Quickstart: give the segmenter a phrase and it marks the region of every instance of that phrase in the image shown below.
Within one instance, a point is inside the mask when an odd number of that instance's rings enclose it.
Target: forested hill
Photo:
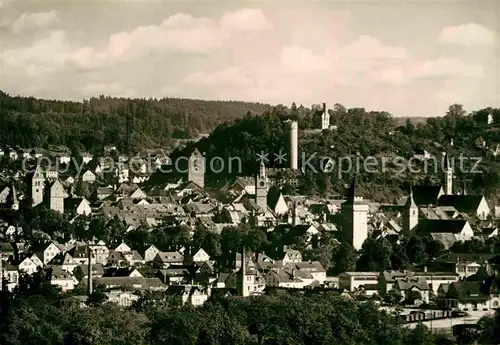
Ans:
[[[346,173],[339,173],[338,164],[342,158],[349,157],[355,162],[356,157],[365,158],[371,156],[377,158],[377,172],[363,172],[363,163],[359,172],[360,185],[365,196],[380,201],[392,201],[402,194],[406,195],[411,184],[441,183],[443,167],[432,167],[417,166],[420,172],[402,171],[392,168],[390,162],[384,170],[381,165],[381,157],[389,158],[400,157],[406,159],[413,157],[414,150],[423,149],[434,155],[442,165],[442,153],[446,151],[455,161],[455,182],[459,192],[465,183],[468,193],[483,193],[495,199],[500,195],[500,180],[497,175],[500,170],[500,157],[495,157],[492,151],[500,142],[500,133],[495,124],[487,125],[488,114],[492,114],[495,123],[500,123],[500,109],[488,108],[467,113],[460,105],[451,105],[445,117],[431,118],[415,126],[409,121],[401,127],[390,114],[383,112],[371,112],[361,108],[347,109],[338,103],[331,112],[331,124],[338,126],[337,130],[318,131],[314,132],[309,128],[319,128],[320,113],[295,107],[287,108],[274,108],[273,111],[256,117],[246,117],[231,124],[222,124],[212,132],[210,136],[192,145],[197,146],[209,160],[213,157],[224,157],[226,168],[232,168],[234,174],[236,166],[229,164],[230,157],[240,157],[242,161],[243,174],[254,174],[257,168],[256,155],[262,151],[269,153],[269,167],[279,167],[273,160],[274,154],[282,150],[289,155],[289,133],[284,120],[292,116],[299,118],[299,169],[303,162],[301,158],[303,153],[308,157],[316,153],[315,157],[311,161],[318,169],[318,174],[306,173],[305,193],[343,193],[345,186],[351,179],[355,168]],[[481,173],[468,173],[475,161],[465,162],[463,172],[459,168],[459,155],[466,157],[480,157],[482,161],[479,168]],[[320,158],[324,156],[332,158],[337,165],[328,174],[320,173]],[[173,154],[173,158],[184,154],[192,148],[188,147]],[[221,173],[216,173],[212,179],[220,179]],[[289,162],[285,162],[282,166],[289,167]]]
[[[258,103],[227,101],[211,101],[171,98],[155,99],[138,99],[116,98],[102,96],[78,102],[38,99],[31,97],[10,96],[0,90],[0,144],[25,147],[42,147],[48,145],[61,145],[72,147],[82,145],[81,149],[92,151],[100,150],[105,144],[112,144],[125,151],[131,151],[158,146],[168,146],[175,139],[195,138],[199,133],[208,133],[222,123],[235,120],[249,114],[260,114],[272,108],[270,105]]]

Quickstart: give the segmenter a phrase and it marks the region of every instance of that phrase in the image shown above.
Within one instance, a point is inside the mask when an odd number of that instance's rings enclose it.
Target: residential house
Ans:
[[[156,256],[160,251],[153,245],[151,245],[145,250],[143,258],[145,262],[149,262],[153,261]]]
[[[106,246],[101,244],[96,244],[98,245],[90,245],[90,248],[92,252],[93,256],[93,262],[95,261],[96,264],[100,264],[104,265],[107,263],[107,259],[109,256],[110,251],[109,250]]]
[[[76,263],[79,265],[88,265],[89,263],[89,246],[85,244],[79,243],[72,248],[68,251],[68,252]],[[92,264],[96,263],[94,254],[93,256],[92,254],[90,259]]]
[[[310,284],[314,280],[310,274],[305,274],[301,273],[302,278],[299,278],[298,272],[295,270],[287,271],[289,270],[269,270],[266,274],[265,279],[267,286],[275,287],[286,288],[302,289]]]
[[[86,182],[91,183],[95,182],[97,178],[96,177],[95,173],[90,170],[86,170],[82,175],[81,180],[83,181],[81,182]]]
[[[425,303],[429,303],[429,292],[430,288],[425,278],[421,277],[406,277],[395,280],[394,289],[400,292],[404,297],[406,299],[410,298],[412,294],[416,292],[420,294],[421,300]]]
[[[250,259],[247,263],[245,273],[245,285],[247,288],[250,295],[257,295],[263,293],[267,283],[264,277],[255,266]],[[225,283],[225,287],[233,289],[237,288],[238,282],[241,278],[241,274],[240,270],[236,270],[227,277]]]
[[[46,279],[50,281],[51,285],[54,285],[60,287],[62,292],[65,292],[73,290],[78,281],[74,278],[72,274],[58,266],[52,266],[52,267],[45,269],[46,275]]]
[[[178,252],[158,252],[153,260],[153,261],[157,266],[165,268],[168,268],[169,265],[174,264],[182,264],[184,260],[184,258],[182,254]]]
[[[0,260],[8,260],[14,257],[15,253],[15,251],[13,245],[10,243],[0,243]]]
[[[18,285],[19,281],[19,270],[16,266],[11,264],[7,261],[2,260],[0,269],[0,273],[1,273],[3,278],[6,282],[8,290],[11,291]]]
[[[285,248],[284,253],[282,260],[282,264],[285,265],[289,264],[290,263],[298,263],[302,262],[302,253],[301,255],[300,251],[291,249],[286,249]]]
[[[55,257],[59,254],[65,252],[67,248],[63,245],[56,243],[51,243],[44,249],[43,254],[43,264],[46,265]]]
[[[121,307],[131,307],[135,301],[139,300],[139,295],[128,292],[119,290],[113,290],[108,292],[104,292],[104,294],[107,298],[107,302],[114,303]]]
[[[102,265],[103,264],[96,263],[98,264],[92,264],[91,268],[92,272],[92,277],[102,277],[104,274],[104,269]],[[88,278],[88,274],[89,266],[87,265],[80,265],[79,267],[80,269],[83,274],[83,279],[87,279]]]
[[[94,157],[90,154],[88,153],[84,153],[81,155],[83,164],[88,164],[93,158]]]
[[[417,272],[413,271],[412,275],[417,278],[422,278],[426,280],[429,285],[429,287],[433,293],[437,294],[440,285],[445,284],[450,284],[455,282],[459,280],[459,274],[452,272],[430,272],[426,271],[422,272]]]
[[[50,266],[59,266],[64,270],[68,272],[72,273],[77,266],[79,266],[79,263],[75,260],[73,258],[68,252],[64,253],[60,253],[55,256],[49,263]]]
[[[21,272],[25,272],[26,274],[31,275],[38,271],[38,269],[42,266],[40,266],[36,264],[28,257],[27,257],[20,261],[20,263],[16,266],[18,266],[18,270]]]
[[[208,290],[202,290],[199,286],[181,285],[172,285],[174,286],[169,286],[166,292],[167,296],[178,296],[181,300],[183,304],[187,304],[196,307],[203,305],[207,301],[210,296]]]
[[[75,214],[87,216],[91,215],[92,211],[92,209],[88,200],[84,198],[68,198],[64,199],[64,207],[65,211],[71,214]]]
[[[128,252],[132,251],[132,250],[129,246],[122,242],[121,244],[117,246],[114,250],[116,252]]]
[[[450,284],[444,298],[441,303],[446,305],[450,308],[457,308],[464,311],[489,309],[489,302],[491,298],[489,294],[484,293],[481,289],[483,283],[476,281],[466,281],[465,280]]]
[[[306,261],[300,262],[289,263],[284,267],[290,271],[294,270],[298,274],[299,279],[301,272],[307,272],[311,275],[312,279],[320,284],[324,283],[326,279],[326,270],[319,261]]]

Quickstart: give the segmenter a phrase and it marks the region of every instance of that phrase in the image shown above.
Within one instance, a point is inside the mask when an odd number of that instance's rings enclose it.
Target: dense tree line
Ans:
[[[146,293],[130,308],[123,308],[106,303],[94,303],[83,309],[67,300],[70,295],[60,294],[56,289],[43,281],[38,281],[12,295],[4,294],[1,307],[0,342],[5,345],[38,344],[106,345],[184,344],[188,345],[207,344],[298,344],[393,344],[457,344],[456,339],[432,334],[425,326],[420,325],[411,330],[405,328],[395,313],[382,311],[372,302],[359,302],[346,299],[333,292],[292,292],[276,291],[267,295],[245,299],[213,297],[200,308],[193,308],[188,305],[181,306],[179,301],[160,292]],[[498,317],[482,319],[480,332],[475,339],[458,339],[458,344],[468,344],[477,339],[481,344],[492,344],[497,336]]]
[[[115,145],[122,151],[136,151],[144,148],[159,147],[172,144],[173,139],[195,138],[199,133],[209,133],[219,124],[243,117],[248,113],[259,114],[272,107],[264,104],[228,101],[208,101],[170,98],[156,99],[138,99],[114,98],[101,96],[80,102],[73,102],[37,99],[32,97],[13,97],[0,91],[0,144],[24,147],[43,147],[63,145],[70,148],[75,147],[97,153],[107,144]]]

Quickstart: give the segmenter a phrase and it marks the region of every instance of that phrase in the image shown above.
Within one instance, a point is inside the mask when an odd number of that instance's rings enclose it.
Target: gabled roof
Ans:
[[[468,213],[472,213],[476,212],[480,204],[484,197],[481,195],[442,195],[438,201],[438,206],[452,206],[456,208],[460,212]]]
[[[414,186],[412,190],[415,203],[419,206],[430,205],[436,205],[439,194],[443,191],[441,186]]]
[[[417,288],[418,290],[425,291],[429,290],[429,285],[426,279],[422,277],[404,277],[406,278],[397,279],[395,283],[395,284],[400,291],[405,291],[410,290],[414,288]]]
[[[279,200],[282,196],[282,194],[281,189],[277,186],[273,186],[268,190],[267,197],[267,204],[270,208],[274,210]]]
[[[450,252],[440,256],[431,261],[434,263],[446,263],[469,262],[474,262],[483,263],[495,257],[495,254],[470,253],[454,253]]]
[[[450,286],[448,290],[447,297],[451,298],[455,298],[462,302],[486,301],[490,299],[490,296],[481,292],[482,282],[470,281],[461,281],[457,282],[453,282]]]
[[[405,204],[405,208],[409,209],[410,208],[416,208],[417,206],[417,205],[414,200],[413,191],[412,189],[409,195]]]
[[[426,219],[419,222],[418,226],[419,232],[430,233],[450,233],[457,234],[461,232],[469,221],[463,220],[444,220]]]
[[[103,277],[130,277],[130,276],[136,269],[133,267],[110,267],[104,272]]]

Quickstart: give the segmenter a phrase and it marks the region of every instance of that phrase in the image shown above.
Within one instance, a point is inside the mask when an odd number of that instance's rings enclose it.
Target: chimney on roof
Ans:
[[[424,267],[424,272],[427,273],[428,271],[428,269],[426,265]]]

